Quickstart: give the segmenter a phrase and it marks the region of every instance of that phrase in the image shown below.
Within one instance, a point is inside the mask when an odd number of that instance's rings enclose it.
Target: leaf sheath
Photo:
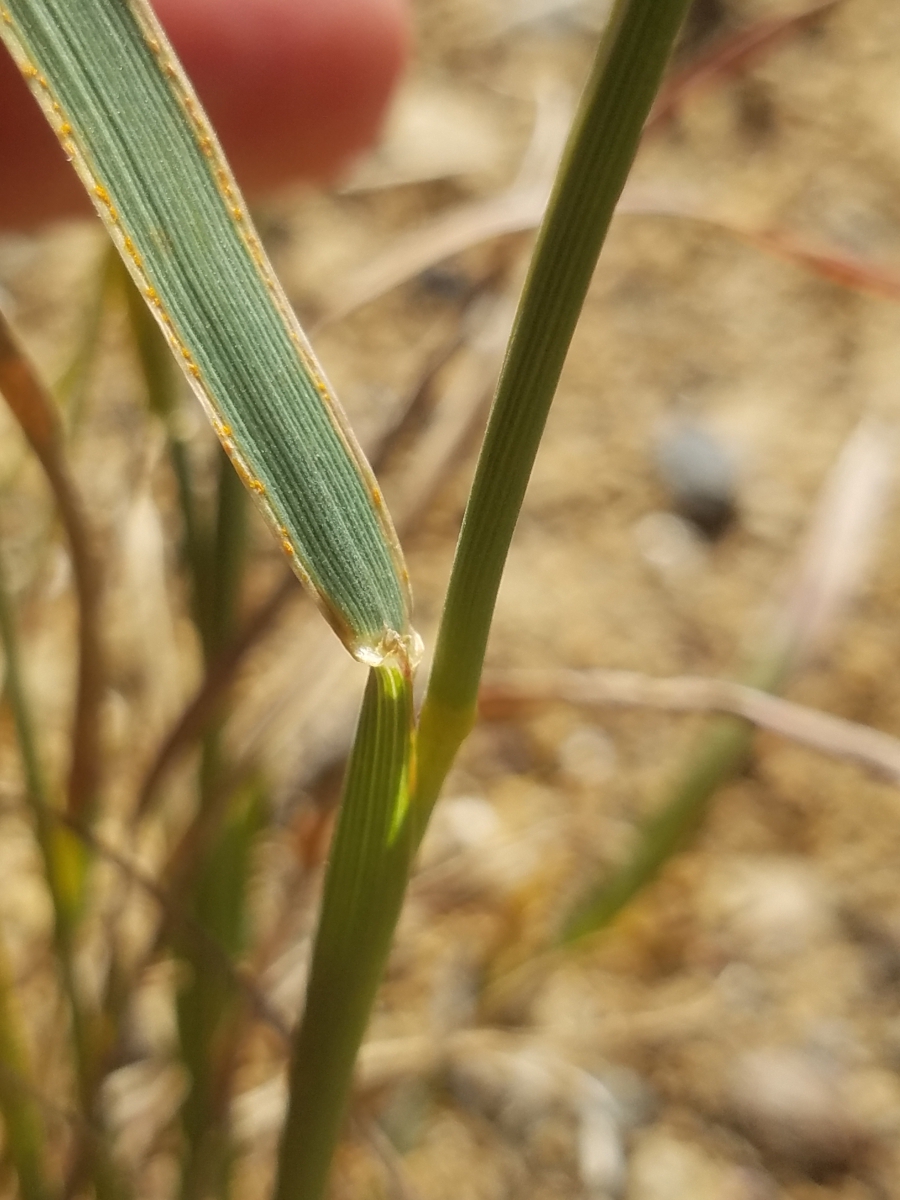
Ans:
[[[290,1102],[281,1144],[275,1200],[319,1200],[324,1190],[331,1159],[344,1114],[354,1064],[385,963],[402,902],[415,844],[414,813],[409,804],[414,772],[412,684],[409,674],[393,666],[370,671],[326,876],[321,913],[313,954],[304,1015],[295,1041],[290,1070]]]

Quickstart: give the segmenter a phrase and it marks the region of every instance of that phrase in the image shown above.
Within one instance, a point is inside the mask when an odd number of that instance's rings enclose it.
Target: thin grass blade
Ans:
[[[639,844],[634,853],[611,877],[605,878],[580,899],[575,910],[568,915],[559,939],[562,943],[571,944],[605,927],[646,887],[656,878],[663,867],[691,838],[701,824],[717,791],[735,775],[749,755],[756,732],[749,722],[733,717],[718,717],[711,721],[658,812],[648,819],[641,831]]]
[[[419,735],[420,793],[424,807],[432,805],[458,748],[474,722],[480,674],[502,572],[549,409],[601,247],[629,171],[672,46],[687,7],[687,0],[616,0],[565,153],[523,293],[467,507],[447,595]]]
[[[20,648],[17,625],[0,556],[0,638],[6,669],[5,689],[12,712],[19,752],[21,757],[26,797],[34,818],[35,832],[53,909],[53,943],[61,988],[68,1005],[80,1107],[85,1129],[90,1131],[99,1117],[96,1064],[97,1030],[81,999],[75,973],[74,942],[84,876],[84,851],[68,828],[55,821],[37,743],[37,733],[20,666]],[[83,1137],[75,1151],[86,1175],[92,1178],[98,1200],[120,1200],[125,1194],[120,1175],[114,1166],[103,1139]]]
[[[212,130],[146,0],[6,0],[0,11],[0,32],[88,190],[132,276],[151,307],[241,477],[261,505],[295,568],[352,654],[371,665],[393,652],[407,653],[412,644],[407,577],[396,538],[373,477],[272,272]]]
[[[196,938],[175,933],[176,949],[188,968],[188,977],[179,992],[177,1012],[182,1058],[191,1079],[182,1110],[184,1141],[180,1198],[186,1200],[212,1195],[228,1195],[232,1154],[227,1123],[232,1076],[238,1061],[238,1032],[245,1006],[227,958],[236,959],[244,949],[249,915],[247,897],[254,842],[264,822],[266,806],[264,793],[255,782],[233,798],[228,814],[194,880],[190,900],[193,917],[224,950],[224,960],[215,959]]]
[[[46,1137],[42,1115],[33,1094],[35,1076],[28,1051],[19,1005],[13,989],[12,973],[4,940],[0,937],[0,1111],[2,1115],[6,1148],[17,1176],[19,1192],[23,1200],[48,1200],[52,1193],[46,1170],[47,1154]]]
[[[63,428],[52,400],[8,323],[0,312],[0,390],[45,473],[68,544],[78,608],[78,674],[71,742],[72,749],[67,794],[67,810],[71,816],[85,817],[93,811],[99,791],[101,772],[100,715],[104,689],[104,668],[100,632],[101,573],[85,518],[82,504],[64,452]]]

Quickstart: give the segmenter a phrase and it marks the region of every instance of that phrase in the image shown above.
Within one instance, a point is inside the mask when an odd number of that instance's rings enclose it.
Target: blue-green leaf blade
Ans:
[[[294,565],[351,651],[369,663],[410,644],[408,581],[394,532],[371,473],[271,270],[214,135],[155,18],[143,0],[7,0],[0,12],[0,32],[54,127],[137,282],[157,316],[239,473],[258,499]]]

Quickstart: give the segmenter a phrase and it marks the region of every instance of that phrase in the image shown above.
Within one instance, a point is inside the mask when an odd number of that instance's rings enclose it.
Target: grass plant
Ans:
[[[411,623],[407,570],[377,485],[276,280],[214,136],[160,29],[143,0],[4,0],[0,32],[77,169],[130,275],[128,309],[151,408],[164,425],[183,521],[183,561],[203,655],[209,667],[233,635],[242,572],[244,499],[238,476],[261,507],[291,563],[348,649],[369,671],[324,884],[303,1015],[292,1040],[287,1111],[274,1190],[278,1200],[315,1200],[322,1196],[347,1105],[353,1068],[390,947],[412,862],[448,769],[474,720],[479,679],[501,575],[548,412],[584,298],[688,0],[617,0],[598,50],[527,278],[465,514],[424,704],[417,721],[412,689],[420,645]],[[230,787],[215,723],[206,732],[197,786],[197,813],[166,876],[170,909],[159,938],[189,969],[178,1007],[181,1054],[191,1082],[182,1110],[181,1196],[227,1195],[231,1157],[225,1120],[236,1025],[244,999],[231,968],[244,949],[246,892],[251,851],[265,808],[259,789]],[[18,642],[11,607],[2,593],[0,624],[7,660],[7,681],[55,914],[57,957],[71,1016],[82,1119],[104,1139],[96,1100],[106,1060],[94,1031],[101,1016],[81,995],[71,966],[87,853],[50,818],[54,800],[41,774],[31,716],[16,667]],[[179,437],[171,368],[163,338],[207,412],[226,454],[217,478],[215,514],[201,512],[188,454]],[[68,1186],[89,1178],[99,1197],[127,1194],[131,1184],[114,1169],[110,1154],[86,1143]],[[34,1170],[37,1124],[19,1129],[16,1162],[23,1193],[46,1191]],[[82,769],[68,813],[89,826],[96,784]],[[170,915],[179,909],[221,953],[214,965]],[[75,845],[81,873],[75,892],[64,883],[63,866]],[[15,381],[3,390],[15,410],[23,385]],[[83,628],[94,600],[79,592]],[[92,662],[92,644],[82,641],[82,662]],[[106,1013],[121,1012],[121,995]]]

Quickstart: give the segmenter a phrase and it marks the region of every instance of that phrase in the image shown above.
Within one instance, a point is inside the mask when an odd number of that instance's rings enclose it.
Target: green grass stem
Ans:
[[[177,370],[169,347],[148,307],[119,259],[115,255],[116,275],[124,293],[129,325],[146,391],[148,407],[165,427],[167,454],[177,490],[182,526],[182,559],[189,575],[190,592],[195,624],[201,630],[204,605],[203,590],[209,571],[208,550],[201,532],[193,476],[188,447],[180,431],[177,413],[179,395]]]
[[[84,314],[78,343],[69,364],[53,385],[53,391],[63,411],[66,434],[71,437],[77,434],[83,418],[92,372],[97,356],[104,324],[111,298],[116,289],[120,270],[120,259],[114,248],[106,244],[91,282],[92,286],[84,306]]]
[[[280,1147],[275,1200],[321,1200],[345,1112],[354,1064],[388,954],[416,844],[415,815],[409,801],[414,772],[412,682],[408,672],[394,665],[370,671],[325,879],[321,913],[313,951],[305,1009],[293,1047],[289,1075],[289,1105]]]
[[[466,510],[444,608],[429,685],[421,716],[419,739],[421,804],[426,811],[432,806],[459,747],[475,720],[478,688],[492,616],[506,558],[550,406],[594,268],[689,0],[617,0],[602,38],[540,233],[514,326]]]
[[[246,559],[248,509],[246,492],[225,454],[220,452],[218,460],[218,475],[216,497],[216,514],[212,545],[211,582],[207,618],[208,663],[219,655],[235,634]]]
[[[225,960],[213,960],[195,936],[176,928],[175,937],[180,953],[188,965],[188,978],[179,993],[177,1008],[182,1057],[190,1076],[190,1087],[182,1109],[182,1125],[185,1137],[180,1194],[183,1200],[227,1195],[232,1154],[228,1128],[231,1077],[236,1061],[238,1042],[234,1032],[240,1027],[246,1004],[227,963],[236,959],[244,949],[247,926],[247,891],[254,840],[262,826],[266,811],[265,796],[254,783],[234,797],[226,817],[193,882],[190,904],[194,920],[224,952]]]
[[[718,716],[707,722],[692,752],[659,810],[648,818],[641,828],[635,852],[622,866],[590,891],[565,920],[560,940],[564,944],[570,944],[605,928],[633,898],[656,878],[662,868],[691,838],[703,820],[717,791],[739,771],[747,759],[756,733],[756,726],[738,717]],[[792,665],[793,656],[789,645],[785,650],[762,658],[755,667],[747,672],[742,682],[764,691],[779,692]]]
[[[82,1004],[74,969],[74,942],[84,876],[84,850],[71,832],[53,820],[50,795],[40,761],[34,723],[21,672],[18,634],[3,566],[0,558],[0,638],[6,662],[6,691],[13,714],[17,740],[22,760],[26,794],[33,814],[36,834],[54,914],[53,933],[55,954],[62,990],[68,1004],[81,1114],[88,1127],[94,1127],[98,1114],[97,1046],[93,1025]],[[82,1141],[81,1152],[95,1186],[98,1200],[122,1200],[122,1183],[102,1145],[95,1139],[87,1138]]]
[[[181,1200],[200,1200],[208,1194],[227,1195],[232,1155],[228,1127],[228,1104],[237,1043],[234,1031],[240,1026],[243,1004],[230,973],[210,963],[195,939],[183,939],[176,929],[177,948],[189,966],[189,981],[179,996],[178,1017],[183,1059],[192,1081],[181,1115],[186,1144],[182,1159]],[[188,902],[197,920],[232,957],[243,948],[246,919],[246,896],[252,846],[266,813],[263,797],[255,783],[225,799],[227,765],[220,720],[205,730],[199,772],[199,820],[206,828],[190,877]],[[244,488],[224,453],[219,452],[215,520],[209,523],[208,578],[195,581],[201,602],[199,628],[207,668],[233,636],[246,557],[247,504]]]
[[[94,810],[99,793],[101,770],[100,712],[103,698],[105,674],[100,634],[101,571],[83,511],[83,505],[67,462],[62,425],[53,400],[6,320],[0,313],[0,389],[45,474],[68,545],[78,611],[78,666],[71,741],[71,756],[67,793],[67,810],[73,817],[89,817]]]
[[[18,1003],[15,995],[5,942],[0,936],[0,1112],[3,1120],[6,1148],[16,1173],[21,1200],[48,1200],[51,1191],[46,1171],[47,1150],[44,1124],[40,1109],[34,1098],[34,1073]]]
[[[634,897],[654,880],[662,868],[691,837],[702,821],[716,792],[738,771],[748,755],[756,730],[749,722],[733,717],[717,717],[710,721],[659,811],[651,816],[640,829],[637,849],[624,865],[590,892],[566,921],[561,937],[563,943],[570,944],[605,928]]]

